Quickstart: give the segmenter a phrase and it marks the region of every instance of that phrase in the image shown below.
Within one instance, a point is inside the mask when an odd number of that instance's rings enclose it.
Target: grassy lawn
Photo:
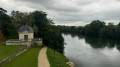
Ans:
[[[15,58],[9,62],[3,65],[2,67],[37,67],[38,65],[37,66],[38,62],[38,58],[39,50],[43,47],[34,47],[32,48],[20,55]]]
[[[18,51],[19,47],[20,48],[24,46],[12,46],[0,45],[0,61],[1,61],[6,58],[12,55],[17,51]]]
[[[56,52],[56,59],[54,58],[54,54],[53,49],[49,48],[48,47],[47,53],[48,59],[51,66],[52,67],[71,67],[65,63],[69,61],[68,60],[65,56],[58,52]]]

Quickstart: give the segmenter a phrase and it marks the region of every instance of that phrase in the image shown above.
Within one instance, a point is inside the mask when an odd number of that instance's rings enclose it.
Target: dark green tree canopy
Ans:
[[[4,35],[9,35],[11,30],[13,29],[10,29],[10,27],[13,28],[11,25],[11,20],[10,16],[5,13],[8,11],[4,10],[6,9],[0,8],[0,28],[2,31]]]

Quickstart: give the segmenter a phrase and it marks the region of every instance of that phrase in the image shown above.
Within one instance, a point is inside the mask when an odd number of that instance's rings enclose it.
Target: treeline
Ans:
[[[64,48],[64,37],[63,39],[62,35],[59,30],[55,27],[53,22],[52,19],[48,18],[47,19],[47,14],[45,12],[41,11],[35,11],[27,13],[25,12],[16,11],[12,11],[10,15],[7,14],[7,10],[6,10],[2,8],[0,8],[0,29],[6,38],[7,37],[14,35],[18,36],[18,32],[17,32],[20,27],[24,25],[26,25],[31,26],[34,30],[35,37],[39,37],[43,38],[43,43],[48,46],[54,49],[55,50],[60,51],[58,52],[63,53],[64,51],[63,52]],[[17,37],[12,37],[9,39],[13,39]]]
[[[57,28],[62,32],[70,33],[83,34],[81,35],[95,36],[99,37],[112,38],[119,39],[120,37],[120,23],[117,25],[112,24],[114,23],[108,23],[108,25],[106,25],[106,23],[102,21],[98,20],[95,20],[91,22],[91,23],[84,26],[62,26],[58,25]]]

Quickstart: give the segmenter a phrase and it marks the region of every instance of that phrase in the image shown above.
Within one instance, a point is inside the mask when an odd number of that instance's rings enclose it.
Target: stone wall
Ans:
[[[7,41],[6,40],[6,45],[20,45],[21,43],[21,41],[17,39],[12,39]],[[23,44],[22,43],[22,45],[23,45]]]
[[[6,45],[25,45],[29,46],[33,45],[42,46],[42,38],[36,38],[31,41],[24,41],[17,39],[11,39],[7,41],[6,40]]]
[[[37,41],[34,43],[38,46],[42,46],[42,44],[43,46],[42,41]]]
[[[34,39],[35,45],[40,46],[44,45],[42,43],[42,38],[36,38]]]
[[[16,39],[12,39],[7,41],[6,40],[6,45],[24,45],[31,46],[32,45],[32,41],[23,41]]]

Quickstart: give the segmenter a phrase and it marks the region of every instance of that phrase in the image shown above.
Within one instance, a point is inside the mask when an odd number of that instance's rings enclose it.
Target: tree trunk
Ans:
[[[54,51],[54,58],[56,58],[55,52],[55,48]]]

